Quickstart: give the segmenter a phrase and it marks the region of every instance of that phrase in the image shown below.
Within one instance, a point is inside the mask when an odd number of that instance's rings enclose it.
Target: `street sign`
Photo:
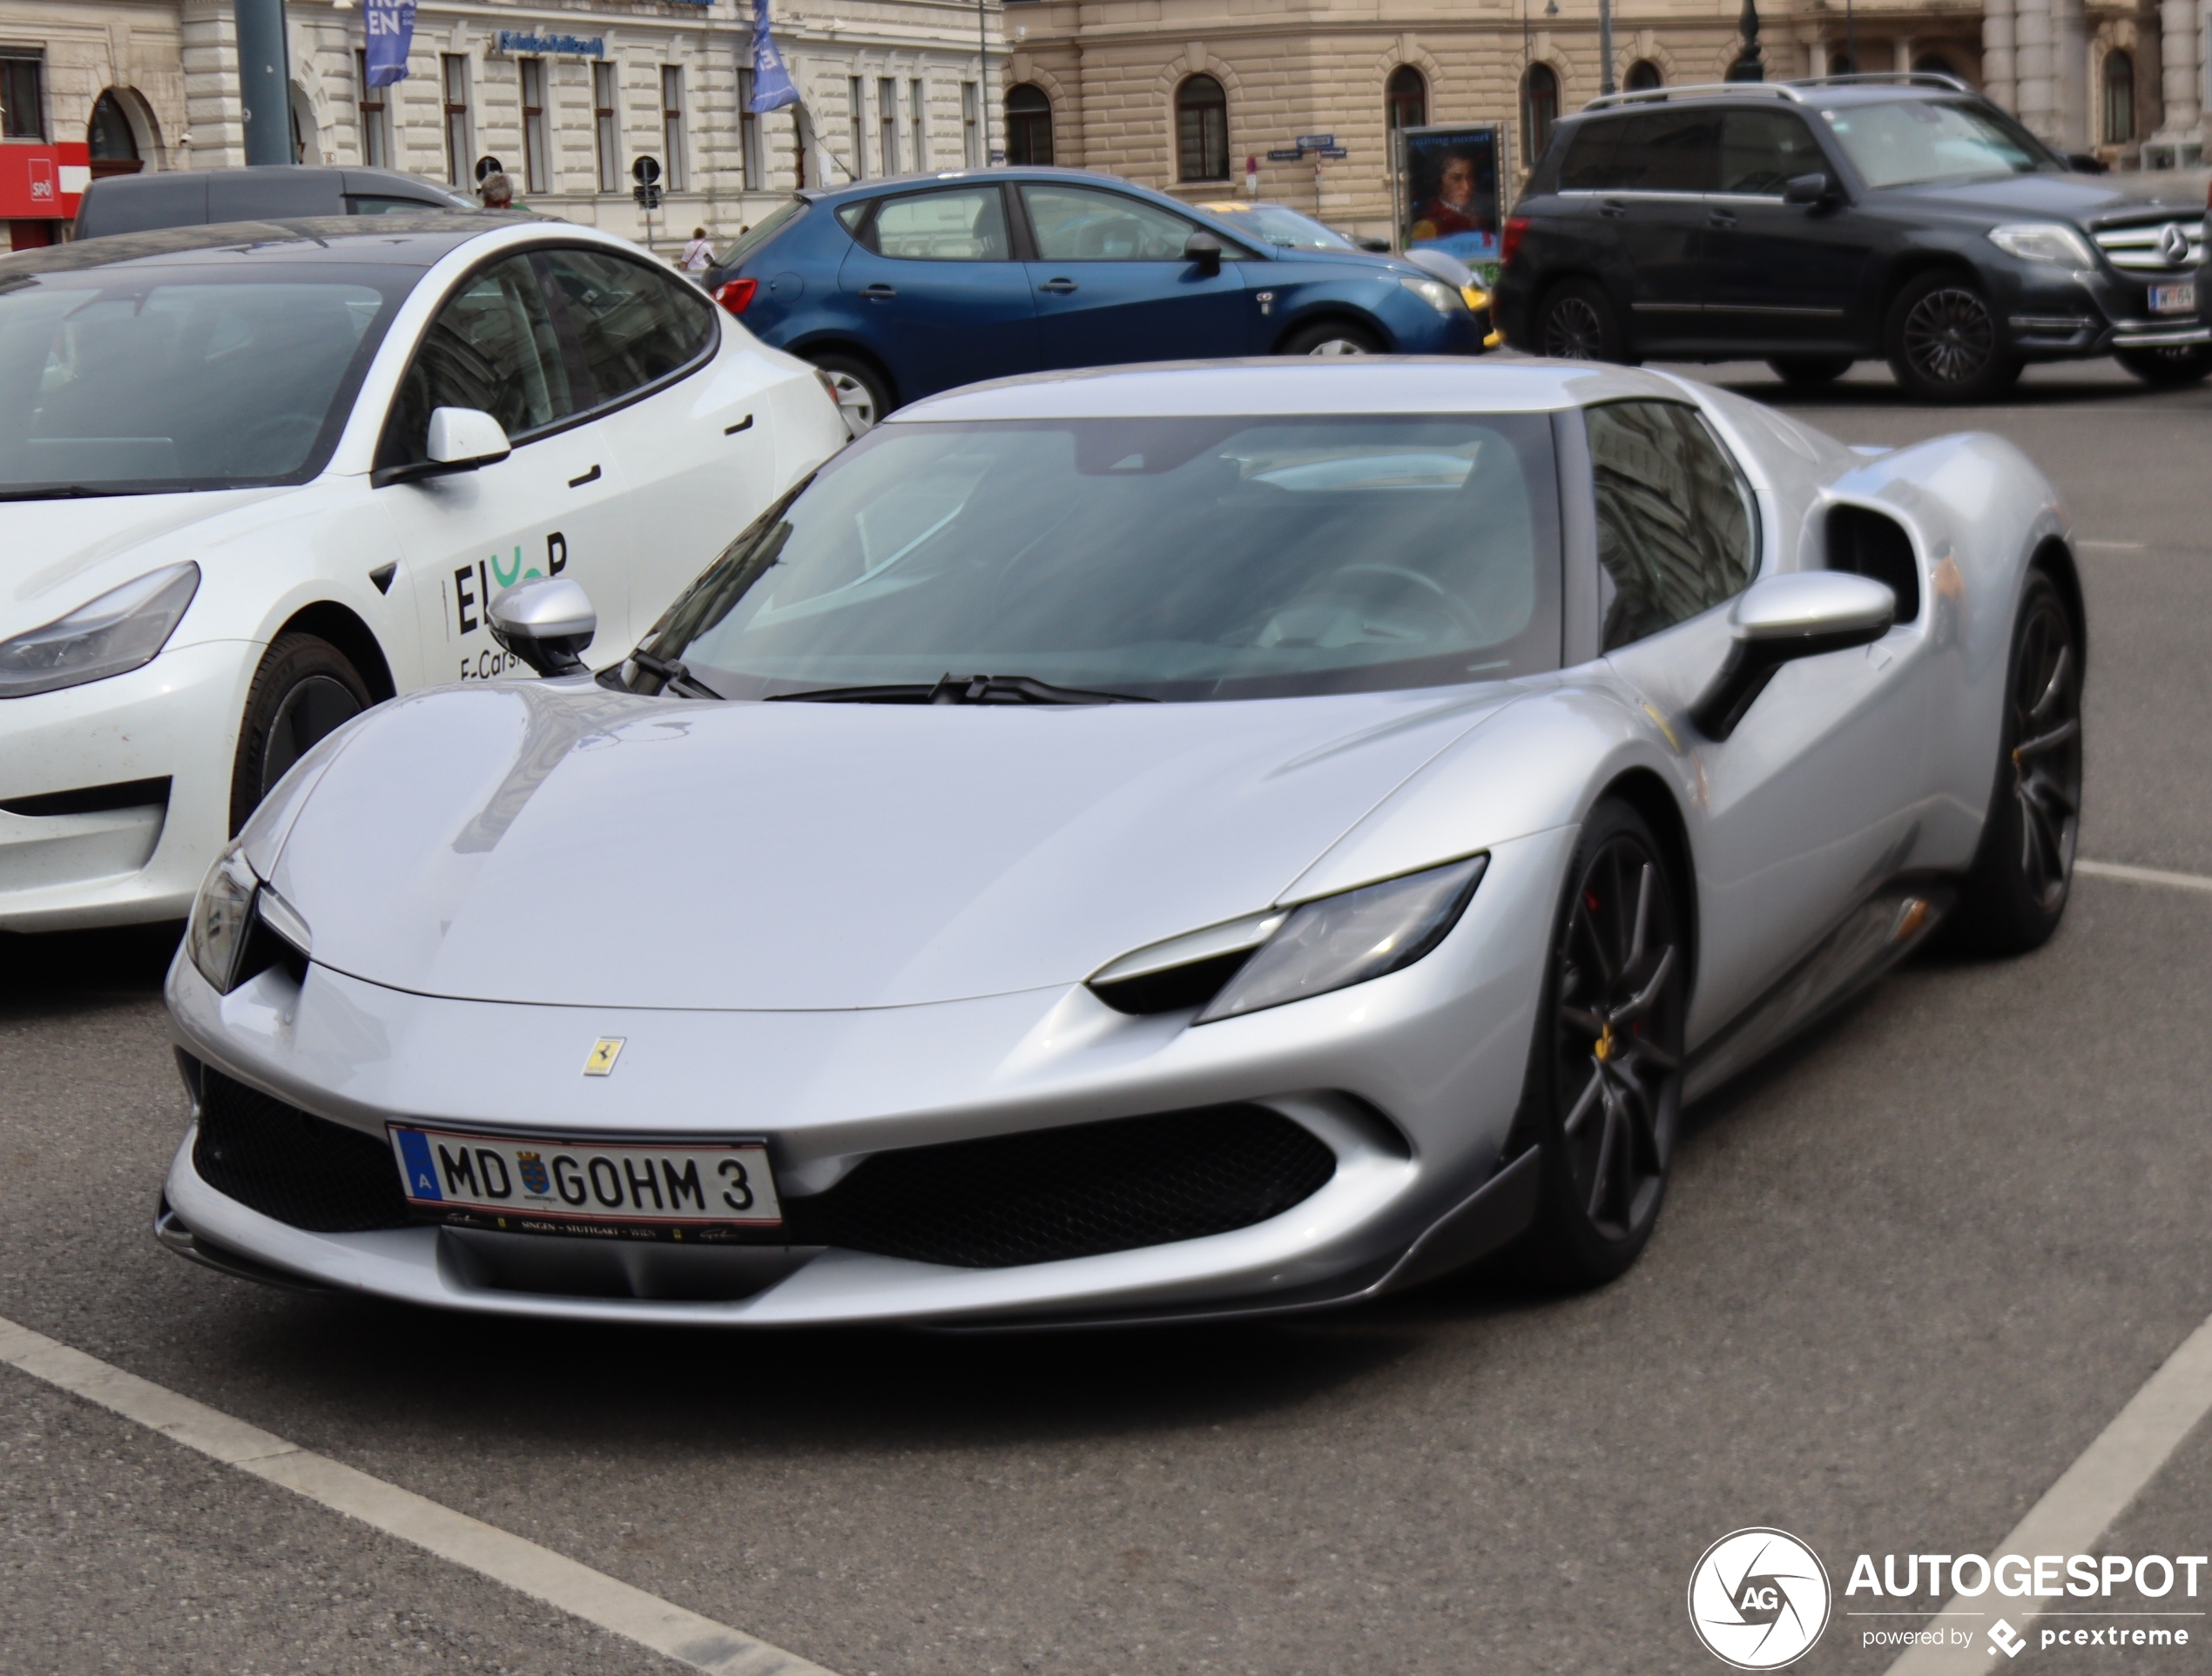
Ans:
[[[1336,147],[1335,137],[1332,134],[1302,135],[1297,138],[1297,145],[1302,151],[1325,151]]]
[[[479,158],[474,165],[474,178],[480,186],[492,173],[503,172],[503,163],[495,156],[487,155]]]
[[[658,185],[641,184],[633,187],[633,198],[641,207],[649,212],[660,206],[663,198],[663,189]]]
[[[649,155],[641,155],[635,159],[631,172],[634,180],[640,188],[652,188],[661,178],[662,168],[658,159]]]
[[[1320,156],[1330,160],[1341,160],[1348,158],[1350,152],[1349,148],[1332,146],[1318,148]]]
[[[1300,160],[1304,154],[1302,151],[1296,149],[1272,149],[1266,153],[1267,160],[1272,162],[1295,162]]]

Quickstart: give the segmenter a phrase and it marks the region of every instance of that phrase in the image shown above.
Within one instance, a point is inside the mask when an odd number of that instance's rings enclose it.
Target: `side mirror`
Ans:
[[[430,462],[448,471],[471,470],[504,460],[511,452],[511,445],[498,421],[487,413],[476,409],[443,407],[434,409],[429,419],[426,451]]]
[[[1896,597],[1887,585],[1847,572],[1814,571],[1781,575],[1755,582],[1739,599],[1730,617],[1734,642],[1716,679],[1690,709],[1690,719],[1702,733],[1716,741],[1729,737],[1776,672],[1787,662],[1873,643],[1887,632],[1895,619]]]
[[[1184,258],[1197,265],[1204,276],[1211,277],[1219,273],[1224,258],[1224,246],[1218,239],[1205,232],[1197,231],[1189,235],[1184,252]]]
[[[493,598],[485,615],[493,639],[544,677],[587,672],[580,656],[596,634],[596,612],[581,585],[569,578],[528,580],[508,588]]]
[[[1815,206],[1830,201],[1832,192],[1831,179],[1824,172],[1813,172],[1789,178],[1784,185],[1783,198],[1785,205]]]

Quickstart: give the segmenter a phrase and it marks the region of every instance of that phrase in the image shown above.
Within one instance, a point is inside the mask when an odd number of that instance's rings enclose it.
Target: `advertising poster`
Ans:
[[[1501,192],[1502,131],[1499,125],[1406,129],[1399,134],[1404,151],[1399,172],[1401,249],[1437,248],[1470,266],[1497,261],[1502,216]]]

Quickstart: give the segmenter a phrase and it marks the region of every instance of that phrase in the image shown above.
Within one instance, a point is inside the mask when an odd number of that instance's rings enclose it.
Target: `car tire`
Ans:
[[[1767,364],[1778,378],[1793,387],[1814,387],[1831,383],[1848,371],[1854,363],[1854,358],[1847,355],[1807,355],[1770,358]]]
[[[2006,350],[1999,314],[1973,278],[1958,271],[1940,270],[1916,277],[1899,292],[1890,310],[1885,340],[1886,356],[1898,383],[1911,395],[1930,402],[1960,403],[1986,400],[2008,390],[2021,374],[2021,362]]]
[[[235,836],[268,791],[311,746],[369,707],[374,701],[366,683],[351,662],[331,643],[308,634],[280,634],[266,652],[249,689],[236,752],[230,807],[230,833]]]
[[[1589,279],[1572,279],[1560,282],[1546,293],[1537,312],[1535,330],[1536,353],[1550,358],[1632,364],[1617,313],[1602,286]]]
[[[1323,320],[1301,326],[1285,340],[1279,353],[1288,356],[1372,355],[1386,353],[1384,346],[1373,333],[1356,325],[1339,320]]]
[[[870,363],[856,356],[826,353],[811,358],[814,366],[825,375],[845,420],[848,434],[857,438],[882,421],[894,407],[884,375]]]
[[[1963,886],[1953,924],[1953,942],[1966,952],[1999,956],[2021,953],[2040,946],[2055,932],[2067,904],[2077,841],[2082,791],[2081,685],[2083,644],[2080,624],[2066,596],[2047,574],[2032,570],[2013,629],[1994,784],[1980,845]]]
[[[1575,848],[1548,954],[1524,1100],[1522,1133],[1535,1134],[1541,1149],[1536,1220],[1523,1250],[1524,1264],[1539,1284],[1577,1290],[1615,1279],[1635,1262],[1655,1226],[1670,1170],[1681,1102],[1683,1025],[1687,1008],[1688,947],[1683,905],[1663,849],[1642,816],[1625,801],[1602,800],[1584,823]]]
[[[2198,383],[2212,374],[2212,345],[2199,344],[2155,348],[2116,351],[2114,358],[2121,366],[2134,376],[2155,387],[2176,387]]]

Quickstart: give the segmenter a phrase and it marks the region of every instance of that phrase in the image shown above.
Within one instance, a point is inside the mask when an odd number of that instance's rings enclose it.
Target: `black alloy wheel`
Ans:
[[[2200,382],[2212,373],[2212,345],[2195,344],[2117,351],[2114,357],[2120,365],[2134,376],[2155,387],[2176,387]]]
[[[1803,355],[1770,358],[1768,366],[1784,383],[1795,387],[1815,387],[1832,382],[1849,371],[1853,363],[1853,358],[1847,355]]]
[[[1681,1100],[1683,1047],[1689,962],[1676,893],[1662,850],[1643,818],[1625,804],[1607,800],[1595,809],[1578,841],[1554,945],[1535,1074],[1545,1081],[1537,1093],[1544,1123],[1539,1223],[1532,1248],[1545,1280],[1579,1288],[1612,1280],[1632,1265],[1655,1225],[1670,1170]]]
[[[1539,353],[1550,358],[1596,361],[1625,362],[1628,358],[1618,321],[1609,300],[1601,287],[1590,280],[1568,279],[1554,287],[1544,298],[1538,321],[1537,343]]]
[[[328,643],[311,635],[282,634],[270,645],[249,689],[233,769],[230,831],[235,836],[270,790],[317,743],[368,707],[373,701],[364,681],[344,655]]]
[[[1905,391],[1925,400],[1967,403],[2000,394],[2018,379],[2021,364],[2005,349],[1995,310],[1972,280],[1960,273],[1939,272],[1924,275],[1905,286],[1892,307],[1888,335],[1888,355],[1894,376]]]
[[[2083,793],[2081,638],[2064,596],[2047,575],[2033,571],[2015,622],[1994,792],[1979,855],[1966,884],[1959,911],[1960,939],[1977,952],[2017,954],[2039,946],[2055,932],[2069,894]]]

